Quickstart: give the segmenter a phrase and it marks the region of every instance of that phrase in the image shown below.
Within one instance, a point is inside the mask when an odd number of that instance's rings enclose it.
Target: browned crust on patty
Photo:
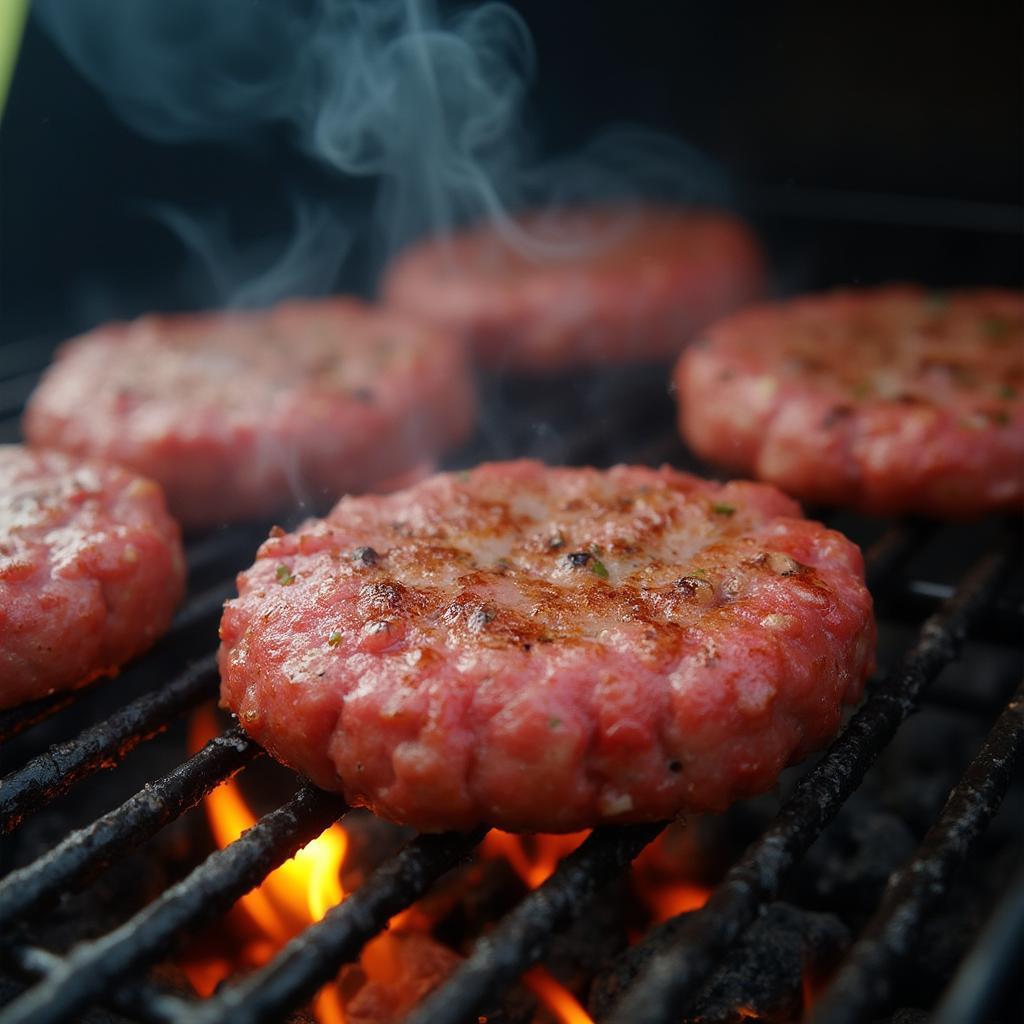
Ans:
[[[837,728],[843,703],[857,698],[872,664],[874,629],[859,550],[841,535],[799,517],[797,506],[771,487],[745,483],[715,484],[667,468],[557,469],[526,461],[485,465],[465,474],[442,474],[399,494],[344,499],[326,519],[271,536],[239,581],[239,597],[227,603],[221,626],[222,702],[236,712],[245,729],[280,759],[387,818],[426,829],[464,827],[479,821],[512,829],[570,831],[604,822],[653,820],[687,810],[722,809],[736,798],[771,787],[784,765],[826,742]]]

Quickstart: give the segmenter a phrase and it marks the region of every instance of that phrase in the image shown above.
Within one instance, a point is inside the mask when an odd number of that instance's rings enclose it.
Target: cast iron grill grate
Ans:
[[[995,695],[930,686],[973,637],[1013,652],[1021,629],[1018,526],[994,521],[968,530],[937,531],[921,523],[865,524],[837,515],[832,521],[866,543],[870,582],[882,620],[917,629],[830,750],[804,775],[766,830],[729,869],[703,909],[687,916],[681,940],[652,959],[610,1014],[613,1022],[677,1021],[724,956],[773,899],[907,718],[925,699],[996,722],[911,861],[896,876],[816,1012],[824,1024],[866,1019],[885,1004],[909,943],[965,862],[1010,785],[1014,759],[1024,741],[1024,693],[1014,687],[1020,668],[1003,671]],[[135,1019],[166,1022],[275,1021],[301,1005],[395,915],[423,895],[442,874],[470,856],[484,832],[416,837],[342,903],[282,949],[270,963],[204,1000],[183,998],[139,979],[186,934],[227,911],[234,901],[348,810],[341,800],[300,782],[294,795],[231,845],[215,853],[118,926],[57,956],[32,941],[32,924],[58,896],[98,876],[264,754],[234,726],[159,779],[0,880],[0,958],[28,987],[0,1011],[2,1024],[74,1021],[96,1003]],[[143,692],[100,721],[28,758],[0,780],[0,830],[10,832],[51,806],[88,776],[117,767],[130,751],[217,693],[213,642],[219,605],[232,590],[232,573],[247,564],[263,531],[244,526],[196,539],[187,548],[194,587],[166,639],[125,674],[139,678]],[[662,369],[605,377],[585,376],[541,384],[488,383],[492,425],[457,464],[528,453],[572,463],[634,461],[698,468],[676,439]],[[411,1014],[413,1024],[475,1020],[527,967],[541,959],[555,934],[583,913],[600,887],[624,871],[663,826],[600,828],[484,937],[452,976]],[[946,1019],[983,1020],[987,1000],[997,995],[1021,930],[1024,883],[1006,893],[1009,924],[992,918],[945,1000]],[[0,742],[27,741],[50,722],[71,721],[87,690],[0,714]],[[967,546],[973,554],[952,581],[923,574],[914,566],[927,546]],[[0,425],[4,440],[18,436],[12,408]],[[28,374],[21,371],[10,387],[13,402],[25,393]],[[189,653],[168,676],[178,649]]]

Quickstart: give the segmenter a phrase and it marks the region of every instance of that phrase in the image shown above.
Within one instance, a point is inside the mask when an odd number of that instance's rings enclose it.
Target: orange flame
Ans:
[[[348,848],[348,834],[336,823],[268,876],[261,885],[241,897],[228,918],[229,926],[245,940],[232,944],[229,958],[218,949],[204,956],[194,950],[192,959],[182,965],[199,995],[207,996],[236,969],[258,967],[269,961],[280,948],[345,898],[340,873]],[[658,841],[640,856],[634,872],[634,884],[648,910],[647,922],[658,922],[703,906],[711,892],[705,887],[679,880],[680,862]],[[561,860],[578,847],[590,833],[518,835],[494,829],[487,834],[479,850],[483,859],[504,859],[529,889],[536,889],[552,875]],[[365,978],[390,992],[397,985],[418,983],[416,971],[405,970],[415,963],[416,950],[395,939],[396,931],[430,933],[435,909],[416,904],[392,918],[389,930],[368,943],[359,959]],[[208,795],[205,806],[214,840],[223,849],[258,821],[235,783],[229,780]],[[540,966],[523,975],[523,982],[561,1024],[592,1024],[592,1020],[573,995]],[[312,1007],[319,1024],[344,1024],[345,1016],[339,986],[330,982],[317,994]],[[221,732],[212,705],[195,712],[189,730],[189,747],[194,752]]]
[[[245,961],[254,967],[267,962],[279,948],[310,924],[319,920],[345,896],[340,880],[340,871],[348,846],[348,836],[340,825],[334,824],[269,875],[260,886],[241,897],[235,907],[249,917],[253,929],[263,938],[247,943]],[[210,827],[218,847],[224,848],[256,823],[256,818],[245,802],[236,784],[230,780],[209,794],[205,802]],[[199,994],[209,995],[220,981],[231,973],[231,963],[221,958],[183,965]],[[189,726],[189,746],[194,752],[220,733],[213,707],[207,706],[197,711]],[[332,983],[323,988],[314,1001],[314,1013],[321,1024],[343,1024],[344,1018],[338,991]]]
[[[567,834],[541,834],[522,836],[492,828],[479,848],[483,858],[503,858],[530,889],[535,889],[545,882],[555,870],[560,860],[578,847],[590,835],[589,830]],[[593,1024],[592,1019],[571,993],[539,965],[523,975],[523,982],[551,1012],[561,1024]]]
[[[527,837],[493,829],[485,837],[480,849],[483,857],[504,858],[530,889],[535,889],[550,877],[561,859],[577,848],[590,834],[589,830],[565,834],[539,834]]]
[[[542,1002],[552,1013],[560,1024],[593,1024],[593,1019],[570,992],[559,983],[543,967],[535,967],[523,975],[522,981]]]

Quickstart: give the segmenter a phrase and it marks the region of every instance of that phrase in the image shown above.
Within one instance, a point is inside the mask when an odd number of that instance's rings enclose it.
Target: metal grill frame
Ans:
[[[302,1004],[396,914],[424,894],[438,877],[471,855],[485,831],[418,837],[376,871],[358,890],[281,950],[267,966],[204,1000],[184,999],[137,980],[141,970],[165,956],[176,939],[217,915],[348,810],[341,800],[300,782],[296,794],[233,844],[208,856],[194,871],[113,931],[60,957],[40,948],[0,941],[0,959],[37,983],[0,1012],[1,1024],[64,1022],[96,1002],[142,1020],[192,1024],[274,1020]],[[610,1019],[615,1023],[673,1021],[780,887],[927,692],[927,687],[958,655],[969,631],[991,616],[1003,582],[1018,560],[1020,530],[1011,523],[922,626],[915,642],[882,684],[878,683],[838,739],[801,782],[762,835],[729,870],[703,909],[689,915],[680,945],[659,956],[627,991]],[[858,1020],[881,1003],[915,927],[971,851],[1010,783],[1012,764],[1024,740],[1024,712],[1020,690],[1006,708],[911,862],[893,880],[875,915],[816,1011],[815,1020],[828,1024]],[[598,829],[484,938],[451,977],[409,1016],[410,1024],[443,1024],[472,1019],[543,954],[555,933],[582,914],[601,885],[620,874],[663,825]],[[88,881],[263,754],[236,726],[110,812],[68,836],[46,855],[0,879],[0,936],[68,888]],[[0,833],[10,831],[88,776],[118,763],[135,747],[216,692],[216,665],[210,653],[70,741],[56,745],[0,780]],[[892,524],[867,554],[871,590],[889,594],[898,573],[927,540],[932,528],[919,523]],[[173,623],[169,643],[185,631],[214,623],[221,603],[232,591],[230,580],[191,595]],[[0,743],[73,706],[80,694],[64,694],[0,716]],[[201,568],[233,549],[245,565],[255,546],[251,527],[189,545],[190,569]],[[994,920],[976,947],[988,950],[989,992],[999,979],[998,964],[1024,923],[1024,913],[1016,914],[1017,931]],[[662,428],[631,451],[636,462],[680,461],[679,442]],[[592,462],[593,430],[581,429],[564,440],[568,462]],[[913,580],[901,593],[920,603],[943,588]],[[952,987],[946,1004],[952,1007],[967,983],[968,960]],[[1001,608],[1011,629],[1021,610]],[[1024,881],[1010,895],[1024,902]],[[26,374],[19,374],[14,390],[21,395]],[[459,464],[478,460],[468,452]]]

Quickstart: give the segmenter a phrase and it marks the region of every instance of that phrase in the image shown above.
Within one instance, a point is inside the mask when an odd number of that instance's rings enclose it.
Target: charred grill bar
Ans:
[[[18,918],[73,885],[80,884],[99,873],[106,866],[192,807],[217,786],[226,781],[263,752],[236,727],[211,741],[200,751],[165,778],[148,786],[133,797],[86,828],[72,833],[48,854],[24,868],[14,871],[0,882],[0,931]]]
[[[0,792],[0,832],[9,832],[29,813],[68,791],[77,781],[121,759],[138,744],[166,728],[174,717],[194,706],[214,692],[217,680],[215,657],[210,655],[188,669],[179,677],[152,694],[139,698],[104,722],[85,731],[75,740],[53,747],[18,770],[5,777]]]
[[[10,972],[39,982],[0,1011],[2,1024],[72,1020],[94,1002],[140,1020],[165,1022],[270,1021],[299,1006],[395,914],[419,898],[439,876],[469,855],[482,833],[418,838],[376,871],[355,893],[279,952],[271,964],[203,1001],[172,996],[140,978],[139,971],[169,953],[180,936],[227,909],[234,900],[346,811],[342,801],[307,787],[114,930],[59,957],[33,944],[29,919],[69,888],[82,885],[203,799],[208,792],[261,756],[259,748],[234,728],[91,824],[66,836],[53,850],[0,880],[0,953]],[[926,622],[898,667],[879,685],[826,756],[806,775],[771,825],[726,875],[704,910],[688,915],[683,943],[657,959],[625,994],[615,1014],[617,1020],[674,1020],[782,883],[923,697],[929,684],[957,654],[969,630],[980,635],[996,606],[1001,620],[1019,624],[1019,609],[999,597],[1002,578],[1016,563],[1019,535],[1015,531],[962,576],[954,592]],[[448,981],[412,1015],[416,1023],[464,1020],[496,1003],[502,989],[539,958],[556,931],[582,913],[601,882],[619,873],[659,829],[652,827],[599,830],[542,885],[505,918]],[[27,815],[48,813],[47,805],[88,775],[112,766],[215,690],[215,667],[207,640],[206,652],[164,684],[151,655],[128,672],[151,676],[148,691],[102,721],[7,774],[0,785],[0,813],[11,830]],[[929,911],[917,880],[947,880],[953,867],[948,840],[979,836],[1008,781],[1011,755],[1020,745],[1020,695],[1011,701],[945,811],[882,905],[846,970],[855,972],[866,955],[881,983],[900,963],[888,930],[909,911],[916,922]],[[240,529],[190,544],[189,568],[203,583],[180,612],[164,650],[199,624],[213,628],[220,602],[231,589],[230,575],[253,552],[259,532]],[[869,581],[881,608],[933,608],[945,585],[901,575],[926,543],[932,529],[916,523],[892,525],[869,550]],[[685,454],[657,416],[629,414],[626,427],[580,429],[578,409],[560,456],[571,462],[668,459],[685,465]],[[77,693],[0,715],[0,736],[9,739],[48,719],[57,722],[82,699]],[[994,922],[981,939],[992,964],[1005,966],[1015,931]],[[518,413],[523,435],[533,419],[559,420],[559,395],[546,407],[535,397]],[[512,454],[518,441],[512,437],[509,451],[473,452],[465,461]],[[993,715],[996,709],[979,697],[970,710]],[[609,408],[630,407],[612,388]],[[991,969],[986,992],[1001,982],[1000,970]],[[16,436],[14,422],[0,423],[4,436]]]

